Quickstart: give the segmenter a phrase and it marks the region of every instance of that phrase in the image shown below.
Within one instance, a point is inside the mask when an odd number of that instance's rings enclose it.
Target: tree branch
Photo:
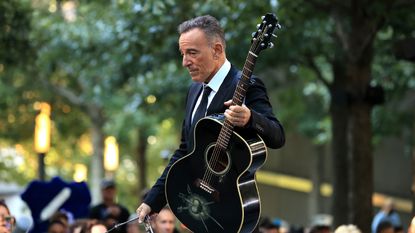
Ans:
[[[337,12],[333,12],[332,15],[333,18],[335,23],[335,34],[344,50],[345,51],[347,51],[348,50],[350,46],[347,39],[347,34],[342,23],[341,22],[342,18]]]
[[[75,105],[82,107],[86,106],[85,105],[84,100],[73,92],[66,88],[59,85],[51,84],[50,84],[54,91],[59,95],[65,98],[70,102]]]
[[[325,79],[320,69],[315,62],[314,58],[311,55],[307,54],[305,56],[307,65],[309,66],[312,71],[316,74],[317,79],[321,81],[327,88],[330,88],[331,84]]]
[[[54,84],[42,77],[41,80],[44,85],[51,88],[57,94],[67,99],[68,101],[77,106],[84,107],[86,106],[85,101],[80,97],[72,91],[66,88],[56,84]]]

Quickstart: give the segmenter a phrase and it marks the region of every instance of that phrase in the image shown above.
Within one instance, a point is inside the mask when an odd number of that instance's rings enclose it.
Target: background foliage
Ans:
[[[181,66],[181,59],[178,52],[176,27],[182,21],[197,15],[211,14],[219,19],[226,32],[228,59],[241,68],[250,44],[250,36],[262,13],[276,12],[283,27],[277,33],[276,48],[264,52],[255,70],[266,82],[272,103],[287,132],[297,132],[308,137],[317,145],[329,143],[332,139],[329,109],[331,97],[329,91],[322,80],[333,81],[333,71],[329,62],[338,46],[332,36],[336,29],[335,23],[324,10],[322,1],[311,1],[314,5],[301,0],[281,1],[201,1],[156,0],[68,1],[26,0],[22,1],[6,0],[0,2],[0,128],[0,180],[11,181],[24,185],[36,177],[36,159],[32,148],[34,121],[40,100],[51,103],[53,124],[52,143],[53,147],[46,157],[48,177],[59,175],[71,181],[75,162],[90,165],[92,160],[91,143],[91,128],[99,116],[101,136],[113,135],[118,139],[121,150],[121,164],[116,174],[117,179],[122,185],[120,196],[132,211],[139,201],[139,180],[137,171],[142,160],[138,160],[139,147],[144,143],[148,175],[144,186],[149,186],[160,173],[168,155],[175,149],[178,141],[186,89],[190,81],[185,71]],[[415,8],[409,4],[388,14],[374,41],[374,58],[372,66],[372,84],[380,85],[385,89],[386,103],[375,108],[372,115],[374,133],[373,140],[374,145],[387,135],[406,135],[409,145],[413,145],[413,132],[404,129],[413,129],[414,111],[410,101],[415,85],[413,63],[396,59],[393,48],[397,41],[414,35],[414,14],[408,13]],[[379,3],[377,10],[386,12],[385,6]]]

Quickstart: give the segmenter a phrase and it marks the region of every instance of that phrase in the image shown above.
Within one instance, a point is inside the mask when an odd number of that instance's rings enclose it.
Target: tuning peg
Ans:
[[[265,16],[261,16],[262,21],[264,18],[265,20]]]
[[[268,37],[269,35],[270,34],[266,33],[265,32],[264,37]]]
[[[264,49],[265,45],[264,43],[263,43],[261,43],[261,47],[263,47]]]
[[[254,37],[256,33],[257,32],[252,32],[251,36]]]
[[[276,38],[278,37],[278,36],[274,34],[271,35]]]
[[[282,26],[278,23],[277,22],[276,27],[277,29],[281,29]]]
[[[273,48],[274,47],[274,43],[270,42],[269,41],[268,46],[269,48]]]
[[[261,25],[262,24],[257,24],[256,28],[257,27],[259,29]]]

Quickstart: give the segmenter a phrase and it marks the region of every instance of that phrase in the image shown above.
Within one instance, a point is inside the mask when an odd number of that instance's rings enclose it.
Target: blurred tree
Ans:
[[[45,84],[83,112],[89,121],[93,147],[93,155],[91,163],[91,187],[95,203],[99,200],[99,181],[103,177],[102,154],[104,138],[106,134],[118,134],[110,127],[109,120],[111,115],[124,112],[122,110],[135,111],[133,121],[125,122],[130,129],[138,129],[139,135],[138,148],[138,159],[139,171],[142,176],[139,180],[142,190],[146,185],[145,153],[148,137],[154,129],[155,125],[164,118],[163,112],[152,110],[154,102],[161,96],[170,97],[166,89],[174,93],[180,93],[186,82],[178,82],[174,80],[175,64],[165,64],[171,54],[171,45],[166,34],[171,34],[172,29],[167,26],[176,24],[170,23],[171,17],[163,17],[160,11],[173,3],[172,1],[164,3],[148,1],[144,3],[135,3],[131,2],[106,4],[100,2],[78,3],[66,0],[56,7],[56,13],[51,14],[41,7],[35,16],[36,25],[33,34],[33,43],[37,50],[36,67],[39,75]],[[175,104],[183,95],[177,95],[165,100],[167,109],[178,109],[167,105]],[[163,76],[155,78],[154,73],[159,70],[164,71]],[[130,114],[117,114],[123,119]],[[168,48],[167,53],[160,54],[163,50]],[[158,109],[163,102],[159,101]],[[165,88],[159,87],[165,84]]]
[[[392,42],[413,33],[412,1],[325,1],[277,0],[263,1],[209,0],[204,2],[187,0],[183,1],[169,0],[125,1],[32,1],[32,11],[27,1],[5,1],[0,2],[0,97],[1,112],[0,133],[10,141],[32,140],[33,119],[36,114],[33,102],[46,100],[52,103],[56,132],[53,138],[56,149],[51,159],[56,165],[53,169],[59,174],[70,175],[71,154],[86,155],[79,149],[74,148],[82,134],[92,135],[94,144],[93,169],[91,184],[97,194],[98,181],[102,176],[102,152],[104,135],[112,134],[119,139],[122,155],[132,154],[121,163],[125,171],[120,171],[120,176],[129,180],[132,176],[126,172],[138,167],[139,179],[131,179],[141,192],[159,173],[157,165],[151,164],[150,175],[146,175],[148,161],[160,159],[165,144],[170,151],[177,147],[178,136],[166,136],[181,129],[182,105],[186,87],[190,81],[184,69],[180,68],[181,59],[178,52],[176,27],[182,21],[198,15],[211,14],[219,19],[226,32],[228,57],[234,65],[241,67],[249,47],[251,34],[261,14],[268,12],[277,12],[283,26],[275,48],[262,54],[254,73],[259,74],[268,84],[269,92],[277,107],[277,113],[287,129],[300,132],[309,137],[318,145],[326,143],[332,137],[335,165],[333,211],[336,223],[353,222],[365,230],[371,218],[372,172],[372,136],[399,132],[398,123],[408,122],[405,107],[399,109],[404,114],[394,115],[397,101],[413,82],[414,68],[407,63],[397,63],[392,54]],[[380,85],[384,88],[390,104],[383,108],[373,108]],[[33,80],[32,76],[46,84],[46,89]],[[161,143],[156,137],[169,138],[168,142]],[[86,156],[78,156],[80,161],[90,162]],[[6,167],[0,160],[0,168]],[[63,160],[55,159],[62,154]]]
[[[373,176],[372,137],[372,124],[371,115],[373,106],[383,102],[383,88],[373,81],[372,69],[376,39],[379,32],[385,25],[386,20],[394,16],[393,12],[402,11],[414,6],[412,1],[379,1],[375,2],[361,1],[334,1],[330,2],[317,1],[279,1],[280,17],[284,19],[287,30],[287,39],[282,38],[281,43],[296,51],[286,54],[288,59],[300,64],[315,72],[315,76],[321,83],[325,85],[330,94],[330,108],[333,156],[334,163],[333,168],[334,173],[333,205],[334,225],[349,222],[356,224],[365,232],[369,232],[372,215]]]

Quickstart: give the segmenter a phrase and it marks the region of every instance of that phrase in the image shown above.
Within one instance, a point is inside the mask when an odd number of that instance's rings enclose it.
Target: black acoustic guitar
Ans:
[[[221,114],[203,118],[197,122],[194,132],[194,147],[192,152],[175,162],[171,167],[168,173],[166,183],[166,198],[170,207],[179,220],[195,233],[227,233],[252,232],[257,224],[261,213],[260,200],[255,180],[255,172],[265,161],[267,154],[266,145],[258,135],[249,134],[243,131],[234,130],[234,126]],[[272,46],[271,39],[274,29],[280,27],[274,14],[268,14],[262,17],[262,22],[258,25],[258,29],[253,36],[251,46],[244,65],[241,77],[238,83],[232,99],[234,104],[242,105],[250,82],[250,78],[260,51]]]

